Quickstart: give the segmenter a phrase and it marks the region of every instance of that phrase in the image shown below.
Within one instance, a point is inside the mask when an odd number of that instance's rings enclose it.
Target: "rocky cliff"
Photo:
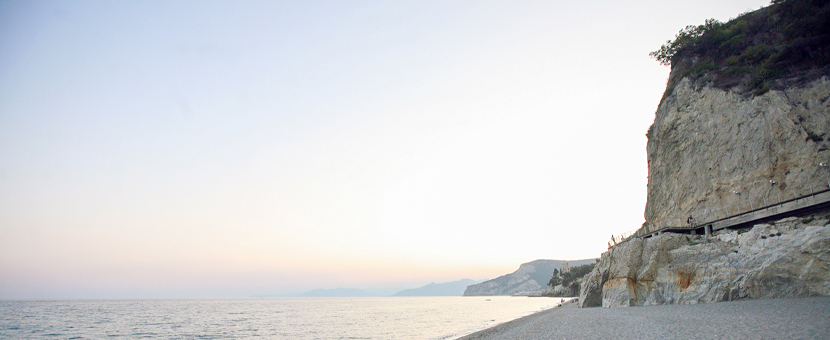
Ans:
[[[663,100],[657,111],[655,120],[648,133],[648,200],[646,205],[644,233],[666,227],[685,225],[689,215],[696,221],[703,222],[728,215],[730,207],[733,212],[775,200],[827,188],[830,169],[818,165],[830,160],[830,79],[823,77],[804,86],[770,91],[760,96],[748,96],[735,92],[721,89],[685,78],[676,85],[672,94]]]
[[[560,269],[563,262],[568,262],[571,267],[595,262],[595,258],[586,260],[569,261],[551,260],[538,260],[526,263],[520,265],[519,269],[512,273],[501,276],[497,278],[473,285],[468,286],[463,295],[466,296],[486,296],[509,295],[523,295],[540,294],[546,292],[548,288],[547,285],[552,276],[554,269]]]
[[[819,189],[826,189],[830,183],[830,167],[819,166],[830,161],[830,2],[801,0],[776,0],[768,7],[742,14],[726,23],[711,19],[698,26],[688,26],[651,55],[671,69],[666,91],[658,107],[654,122],[648,132],[648,199],[645,212],[646,221],[639,236],[661,229],[686,225],[690,215],[695,222],[702,223]]]
[[[693,235],[711,229],[715,221],[739,221],[734,215],[758,211],[773,204],[827,189],[830,184],[830,85],[830,3],[825,1],[780,0],[761,10],[745,13],[726,23],[708,20],[701,26],[689,26],[651,55],[672,68],[666,91],[647,134],[648,169],[649,173],[645,222],[633,237],[609,249],[581,285],[579,305],[604,307],[712,302],[748,298],[792,297],[830,294],[830,210],[824,205],[783,212],[776,207],[764,211],[776,211],[759,219],[719,225],[715,235]],[[798,216],[772,222],[768,221],[782,216]],[[666,231],[692,233],[677,235]]]
[[[749,298],[770,298],[830,295],[830,213],[825,213],[804,218],[791,217],[768,224],[755,225],[751,230],[724,230],[711,237],[669,233],[646,239],[634,239],[614,247],[603,254],[596,268],[585,279],[580,297],[580,307],[609,307],[718,302]]]
[[[686,78],[677,83],[672,93],[662,101],[648,135],[649,184],[644,226],[634,235],[643,236],[665,227],[682,226],[690,215],[698,222],[709,221],[768,203],[828,188],[830,168],[819,165],[830,161],[830,78],[824,76],[801,86],[769,91],[762,95],[752,96],[718,88]],[[603,254],[600,262],[581,287],[580,306],[624,306],[713,302],[746,298],[792,297],[830,294],[830,228],[827,224],[828,212],[824,210],[824,215],[801,219],[790,218],[771,224],[756,225],[750,230],[723,230],[714,237],[668,233],[648,238],[634,237]]]

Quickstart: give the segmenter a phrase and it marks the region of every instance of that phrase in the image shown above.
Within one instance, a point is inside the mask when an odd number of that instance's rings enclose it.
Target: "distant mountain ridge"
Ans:
[[[372,293],[365,290],[353,288],[335,288],[333,289],[317,289],[313,290],[303,293],[296,295],[299,297],[364,297],[377,296]]]
[[[588,259],[572,261],[541,259],[519,265],[519,269],[512,273],[501,276],[497,278],[473,285],[468,286],[462,296],[485,296],[508,295],[525,295],[542,293],[547,290],[547,284],[551,278],[554,269],[560,269],[563,262],[567,262],[571,268],[572,267],[596,262],[596,259]]]
[[[468,286],[481,282],[470,279],[462,279],[462,280],[444,283],[431,283],[422,287],[418,288],[404,290],[394,294],[391,296],[462,296]]]
[[[253,297],[374,297],[407,296],[462,296],[466,288],[470,285],[482,282],[482,280],[465,279],[456,281],[443,283],[431,283],[421,287],[409,289],[393,288],[389,287],[383,288],[364,289],[350,288],[316,289],[301,293],[274,295],[258,295]]]

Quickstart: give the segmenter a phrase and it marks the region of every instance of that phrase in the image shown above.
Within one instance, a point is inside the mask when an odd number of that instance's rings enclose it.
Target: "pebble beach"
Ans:
[[[458,340],[581,339],[830,339],[830,296],[803,298],[748,300],[702,304],[612,308],[577,308],[576,303],[569,303],[486,329],[463,337]]]

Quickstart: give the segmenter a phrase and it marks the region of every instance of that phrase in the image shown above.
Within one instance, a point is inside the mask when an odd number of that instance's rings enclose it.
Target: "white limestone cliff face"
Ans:
[[[824,77],[802,87],[769,92],[757,97],[724,90],[692,82],[687,78],[680,81],[669,96],[662,101],[656,113],[655,120],[648,134],[648,160],[649,164],[648,199],[645,212],[646,221],[641,232],[646,233],[667,226],[683,226],[690,215],[700,223],[725,213],[724,208],[739,209],[753,199],[755,205],[781,197],[827,188],[830,171],[819,166],[820,162],[830,163],[830,79]]]
[[[482,296],[505,295],[524,294],[540,292],[546,289],[546,282],[541,284],[532,278],[531,274],[535,273],[537,269],[535,265],[531,263],[526,263],[521,265],[519,269],[513,273],[503,276],[498,279],[491,280],[475,285],[468,286],[464,293],[464,296]]]
[[[674,304],[706,303],[751,298],[803,297],[830,294],[830,224],[827,213],[815,219],[787,218],[773,223],[756,225],[750,230],[735,231],[725,230],[712,237],[668,233],[647,239],[633,239],[615,247],[603,254],[596,268],[586,276],[581,288],[580,307],[611,307]]]

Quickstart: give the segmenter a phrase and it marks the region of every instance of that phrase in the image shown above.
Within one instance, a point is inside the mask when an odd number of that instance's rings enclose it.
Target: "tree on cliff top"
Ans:
[[[826,0],[774,0],[770,6],[756,11],[744,13],[725,23],[709,18],[701,25],[685,27],[671,40],[649,55],[662,64],[672,67],[672,75],[665,96],[671,94],[674,84],[685,77],[699,78],[706,77],[716,87],[726,89],[737,86],[756,95],[762,94],[771,88],[779,89],[795,83],[803,83],[828,74],[830,69],[830,3]]]
[[[672,66],[672,60],[680,51],[684,51],[694,45],[707,31],[711,31],[723,25],[724,24],[714,19],[706,19],[704,24],[699,26],[689,25],[684,28],[675,36],[675,40],[669,40],[657,50],[649,53],[649,56],[655,59],[663,65],[668,66]]]

